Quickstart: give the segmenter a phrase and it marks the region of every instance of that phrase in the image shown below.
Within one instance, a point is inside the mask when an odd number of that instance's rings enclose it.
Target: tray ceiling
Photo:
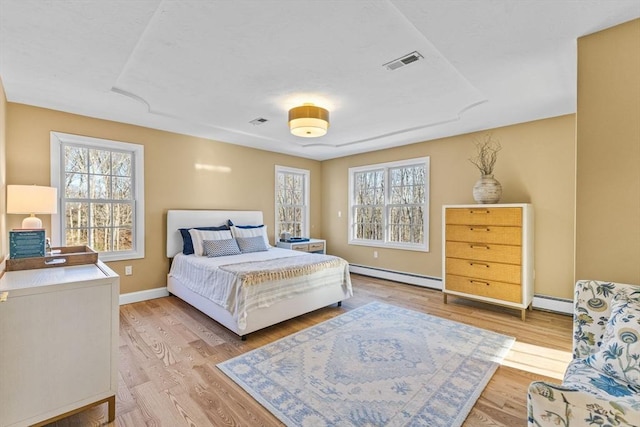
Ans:
[[[0,71],[9,101],[28,104],[320,160],[576,112],[576,38],[640,16],[640,2],[635,0],[531,1],[426,0],[264,1],[141,0],[131,1],[64,0],[50,1],[0,0]],[[287,111],[308,101],[330,110],[330,131],[321,138],[299,138],[288,133]],[[420,59],[392,70],[386,64],[417,51]]]

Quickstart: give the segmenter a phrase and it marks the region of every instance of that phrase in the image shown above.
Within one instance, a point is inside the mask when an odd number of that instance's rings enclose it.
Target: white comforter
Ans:
[[[299,277],[261,283],[260,285],[243,286],[235,274],[219,269],[220,266],[238,263],[255,262],[257,267],[261,261],[285,257],[308,256],[308,253],[277,248],[271,248],[267,251],[212,258],[179,254],[174,257],[169,274],[191,290],[223,307],[233,315],[241,330],[245,328],[247,312],[255,308],[266,307],[278,300],[290,297],[327,284],[341,283],[352,295],[351,282],[346,261],[341,265]]]

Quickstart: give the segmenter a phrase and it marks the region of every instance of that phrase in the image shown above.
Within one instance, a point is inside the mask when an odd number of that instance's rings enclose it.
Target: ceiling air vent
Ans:
[[[267,119],[260,117],[255,119],[254,119],[249,122],[250,123],[255,126],[260,125],[268,121]]]
[[[411,53],[387,63],[383,64],[383,68],[384,67],[391,71],[395,70],[402,67],[410,64],[424,58],[419,52],[415,51]]]

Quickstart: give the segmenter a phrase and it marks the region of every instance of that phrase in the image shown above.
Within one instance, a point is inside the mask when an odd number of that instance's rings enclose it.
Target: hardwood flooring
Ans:
[[[99,426],[104,425],[125,427],[152,426],[282,426],[279,421],[239,387],[216,368],[216,364],[372,301],[377,300],[461,322],[516,337],[517,342],[478,400],[464,423],[464,427],[483,426],[498,426],[513,427],[526,425],[526,391],[530,381],[543,380],[559,382],[571,355],[572,318],[568,316],[534,310],[528,313],[526,322],[522,322],[518,311],[451,297],[448,304],[444,304],[442,292],[353,274],[354,297],[343,302],[342,307],[328,307],[251,334],[243,341],[197,310],[174,296],[120,306],[120,339],[119,380],[115,422],[107,423],[107,405],[101,405],[52,424],[56,426]]]

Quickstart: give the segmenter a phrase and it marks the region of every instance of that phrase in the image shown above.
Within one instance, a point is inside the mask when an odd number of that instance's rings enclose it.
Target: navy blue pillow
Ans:
[[[248,229],[259,228],[264,227],[264,224],[258,225],[234,225],[232,221],[230,220],[228,220],[228,225],[230,226],[234,226],[237,228],[244,229]]]
[[[192,239],[189,230],[192,228],[199,230],[210,230],[215,231],[226,230],[230,230],[229,226],[225,225],[221,226],[199,227],[183,228],[179,229],[183,239],[183,254],[187,255],[194,254],[194,249]]]

